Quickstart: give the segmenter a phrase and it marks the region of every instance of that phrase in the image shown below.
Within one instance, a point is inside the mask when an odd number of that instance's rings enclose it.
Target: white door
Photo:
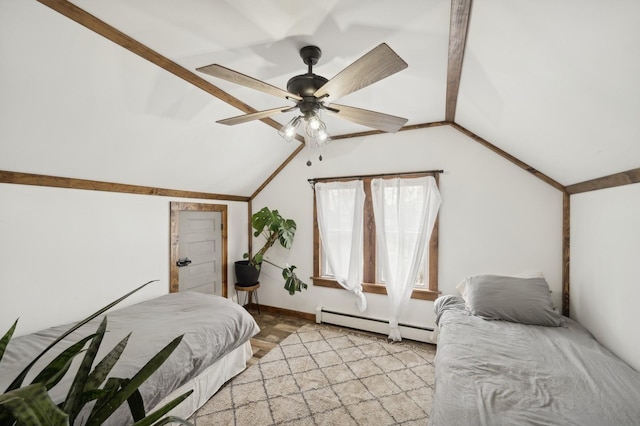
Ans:
[[[195,291],[222,295],[222,213],[218,211],[181,211],[179,215],[178,234],[178,241],[179,291]]]

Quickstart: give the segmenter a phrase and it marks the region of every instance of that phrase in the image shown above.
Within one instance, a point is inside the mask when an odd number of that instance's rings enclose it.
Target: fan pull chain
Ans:
[[[311,159],[310,161],[312,148],[311,145],[309,138],[305,137],[305,144],[307,148],[307,157],[308,159],[306,163],[307,166],[311,166],[312,164]]]

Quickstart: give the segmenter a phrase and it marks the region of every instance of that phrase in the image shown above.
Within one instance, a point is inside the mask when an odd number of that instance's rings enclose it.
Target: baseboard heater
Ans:
[[[388,320],[367,317],[334,311],[318,306],[316,309],[316,323],[325,323],[360,330],[378,333],[388,336],[389,330],[389,324]],[[423,342],[432,343],[431,337],[433,332],[432,328],[400,323],[399,326],[400,332],[403,338]]]

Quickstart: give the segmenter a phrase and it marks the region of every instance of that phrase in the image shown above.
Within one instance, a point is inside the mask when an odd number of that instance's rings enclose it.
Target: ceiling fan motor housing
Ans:
[[[287,83],[287,90],[292,93],[297,94],[302,97],[309,96],[313,96],[314,93],[328,81],[326,78],[312,73],[306,73],[308,74],[299,75],[291,78]]]
[[[289,80],[287,84],[287,89],[289,92],[297,94],[304,99],[298,103],[298,106],[303,114],[320,109],[320,102],[313,94],[328,81],[326,78],[313,74],[309,74],[299,75],[294,77]]]

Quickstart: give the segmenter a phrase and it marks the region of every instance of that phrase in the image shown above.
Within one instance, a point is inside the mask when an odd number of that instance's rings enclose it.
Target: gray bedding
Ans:
[[[436,373],[435,392],[430,421],[431,426],[452,425],[640,425],[640,374],[598,343],[586,330],[573,320],[564,317],[561,327],[548,327],[482,319],[466,311],[463,299],[453,296],[442,296],[435,303],[439,335],[435,365]]]
[[[108,321],[107,330],[97,359],[100,359],[131,331],[132,333],[124,353],[112,371],[111,376],[130,378],[150,359],[175,337],[184,334],[183,340],[163,365],[140,388],[146,410],[153,408],[169,393],[196,376],[217,360],[243,344],[260,330],[254,320],[241,306],[221,297],[199,293],[184,292],[170,294],[111,312],[106,314]],[[70,324],[51,328],[32,334],[12,339],[0,364],[0,387],[3,391],[26,365],[52,341],[68,329]],[[63,349],[78,341],[84,336],[95,332],[103,317],[98,317],[69,336],[53,350],[33,369],[25,384]],[[55,402],[63,400],[73,376],[68,373],[64,380],[50,391]],[[109,420],[108,424],[123,425],[130,423],[131,418],[127,407],[121,407]],[[76,359],[76,370],[80,359]]]

